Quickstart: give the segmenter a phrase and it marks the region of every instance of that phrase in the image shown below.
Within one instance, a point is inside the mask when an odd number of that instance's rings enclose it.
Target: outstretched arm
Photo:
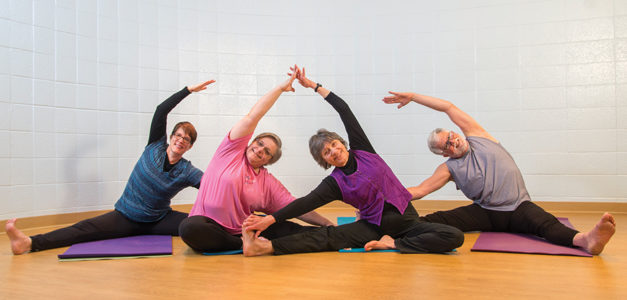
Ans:
[[[247,115],[245,116],[232,127],[230,134],[230,138],[235,139],[246,136],[252,133],[261,119],[269,110],[277,100],[282,93],[286,91],[294,91],[292,84],[297,74],[292,74],[289,79],[279,85],[271,90],[259,99],[253,106]]]
[[[357,119],[346,102],[338,96],[321,86],[306,77],[305,71],[304,67],[302,70],[297,68],[292,69],[292,71],[297,73],[297,78],[302,86],[308,88],[317,89],[317,93],[321,95],[338,112],[347,132],[350,148],[356,150],[364,150],[372,153],[376,153],[367,136],[360,125]]]
[[[443,163],[437,167],[433,175],[425,180],[417,186],[411,187],[407,189],[412,195],[412,200],[420,199],[433,192],[436,191],[442,187],[447,183],[452,180],[452,178],[447,166],[446,167],[446,163]]]
[[[167,122],[167,116],[171,110],[175,107],[187,96],[191,93],[203,90],[210,84],[215,82],[215,80],[210,80],[190,87],[186,87],[174,94],[157,106],[151,124],[148,144],[150,144],[167,134],[166,132]]]
[[[296,218],[298,219],[313,225],[324,226],[334,226],[333,222],[314,211],[311,211],[305,214],[304,214]]]
[[[297,217],[306,222],[312,223],[305,219],[301,219],[303,217],[307,218],[312,216],[306,216],[317,208],[333,201],[342,199],[342,195],[338,185],[332,177],[328,176],[314,190],[304,197],[296,199],[281,209],[268,216],[261,218],[252,215],[244,221],[243,227],[247,228],[248,231],[254,230],[258,231],[257,236],[268,227],[276,222],[280,222],[292,218]],[[314,222],[320,221],[319,225],[333,224],[329,221],[325,222],[318,219]]]
[[[412,101],[438,111],[446,113],[453,123],[454,123],[461,129],[465,136],[481,136],[496,141],[480,124],[469,115],[450,102],[439,98],[413,93],[409,93],[405,92],[401,93],[395,92],[388,92],[393,95],[384,98],[383,101],[388,104],[398,103],[398,108],[401,108]]]

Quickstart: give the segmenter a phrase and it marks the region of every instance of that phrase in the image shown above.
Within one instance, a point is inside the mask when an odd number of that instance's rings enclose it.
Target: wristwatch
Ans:
[[[318,88],[322,86],[320,83],[316,83],[316,87],[314,88],[314,92],[317,92]]]

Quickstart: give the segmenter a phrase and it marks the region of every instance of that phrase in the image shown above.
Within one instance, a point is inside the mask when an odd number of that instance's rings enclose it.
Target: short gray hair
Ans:
[[[282,155],[282,149],[281,151],[282,143],[282,142],[278,135],[275,134],[270,132],[265,132],[259,134],[254,138],[252,142],[256,142],[258,140],[266,137],[270,138],[274,141],[277,146],[276,154],[275,152],[272,156],[272,157],[266,165],[270,165],[274,163],[280,159]]]
[[[428,145],[429,149],[435,154],[440,155],[444,154],[442,149],[438,147],[438,144],[440,140],[439,133],[443,131],[446,131],[446,129],[440,128],[435,128],[430,134],[428,138]]]
[[[317,131],[317,133],[312,136],[309,141],[309,146],[310,152],[313,158],[319,165],[325,169],[330,169],[331,165],[325,161],[321,153],[326,143],[330,143],[334,140],[339,140],[344,146],[348,148],[346,141],[339,135],[335,132],[331,132],[323,128]]]

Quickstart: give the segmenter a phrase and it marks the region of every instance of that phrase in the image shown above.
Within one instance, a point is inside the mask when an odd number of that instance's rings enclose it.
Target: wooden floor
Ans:
[[[62,248],[16,256],[12,255],[6,234],[0,235],[0,299],[171,299],[176,296],[191,299],[425,299],[443,298],[484,299],[489,298],[512,299],[518,298],[563,299],[627,299],[627,237],[620,229],[627,221],[627,214],[615,214],[618,226],[615,236],[600,256],[591,258],[559,256],[470,252],[478,233],[469,233],[463,246],[453,255],[404,255],[396,253],[341,253],[333,252],[247,258],[240,255],[224,256],[202,256],[192,251],[177,237],[173,238],[174,255],[170,257],[97,261],[59,262],[57,256],[68,248]],[[568,217],[577,228],[588,231],[601,215],[597,213],[570,213],[556,215]],[[321,209],[321,213],[331,218],[351,215],[351,211],[343,209]],[[59,226],[23,230],[28,235],[46,232]]]

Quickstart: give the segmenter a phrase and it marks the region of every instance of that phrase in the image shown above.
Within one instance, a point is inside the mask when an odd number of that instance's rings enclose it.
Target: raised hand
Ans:
[[[209,80],[194,86],[188,86],[188,90],[191,92],[198,92],[207,88],[207,86],[215,82],[215,80]]]
[[[293,82],[296,78],[297,75],[296,72],[288,73],[288,75],[291,77],[288,79],[282,84],[280,86],[283,92],[288,92],[286,91],[294,92],[295,90],[292,86]],[[296,69],[298,68],[295,64],[294,67],[290,67],[290,69]]]
[[[398,103],[398,107],[399,109],[406,105],[410,102],[412,101],[413,94],[412,93],[404,92],[399,93],[390,91],[389,93],[393,95],[392,96],[388,96],[383,98],[383,102],[387,104],[391,104]]]
[[[293,72],[294,73],[296,73],[296,78],[303,87],[308,88],[314,88],[316,87],[316,83],[312,81],[307,78],[305,72],[305,68],[301,69],[296,66],[295,67],[291,67],[290,69],[292,73],[287,74],[291,76]]]

